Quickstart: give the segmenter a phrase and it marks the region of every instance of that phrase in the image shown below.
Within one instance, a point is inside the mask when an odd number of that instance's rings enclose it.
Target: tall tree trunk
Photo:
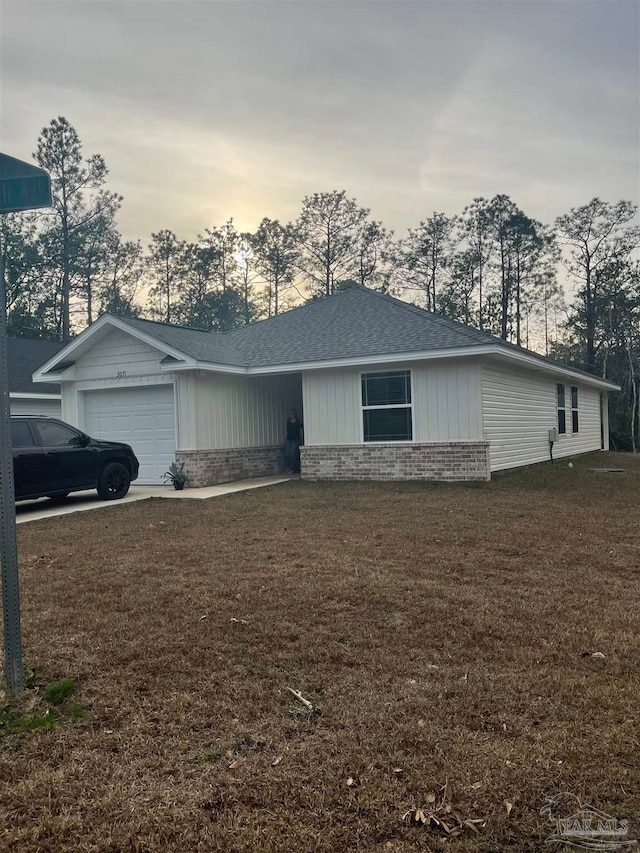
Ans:
[[[516,342],[519,347],[521,344],[521,280],[520,257],[519,251],[517,252],[516,259]],[[527,349],[529,345],[528,340],[528,315],[527,318]]]
[[[501,237],[500,244],[501,282],[501,338],[506,341],[508,337],[508,307],[509,299],[507,279],[505,268],[505,256],[503,239]]]
[[[596,320],[595,297],[592,284],[590,262],[587,257],[586,268],[585,297],[585,322],[586,342],[585,365],[585,372],[593,374],[596,372],[595,357],[595,338]]]
[[[63,342],[70,341],[70,263],[69,234],[68,221],[65,213],[63,217],[63,256],[62,260],[63,270],[61,296],[61,329]]]
[[[627,350],[630,372],[631,394],[631,409],[630,430],[632,449],[633,454],[637,452],[636,415],[638,404],[638,391],[633,360],[631,341],[631,333],[630,335]]]
[[[328,221],[327,226],[327,235],[326,256],[325,279],[325,295],[328,296],[332,294],[331,267],[330,259],[331,257],[331,246],[330,225]]]

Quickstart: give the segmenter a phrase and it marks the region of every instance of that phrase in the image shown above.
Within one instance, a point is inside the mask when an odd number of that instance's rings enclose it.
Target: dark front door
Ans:
[[[97,478],[97,451],[86,443],[86,437],[79,431],[57,421],[35,420],[34,423],[38,433],[45,458],[47,485],[41,490],[53,492],[77,490],[95,485]]]
[[[41,447],[35,444],[34,437],[27,420],[12,420],[10,427],[14,461],[14,472],[15,494],[16,498],[40,494],[40,489],[46,470],[44,453]]]

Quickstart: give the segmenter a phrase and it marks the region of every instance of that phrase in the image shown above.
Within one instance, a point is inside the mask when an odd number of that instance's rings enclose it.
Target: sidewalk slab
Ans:
[[[133,485],[125,498],[113,501],[104,501],[93,491],[76,492],[59,501],[45,498],[33,501],[17,502],[16,507],[16,523],[23,523],[97,509],[121,506],[128,503],[155,498],[201,500],[282,483],[299,477],[282,475],[277,477],[269,477],[238,481],[206,487],[176,491],[172,486],[155,486]]]

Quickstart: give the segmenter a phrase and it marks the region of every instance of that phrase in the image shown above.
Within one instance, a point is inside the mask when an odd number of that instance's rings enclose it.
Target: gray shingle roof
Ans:
[[[355,287],[328,298],[320,299],[270,318],[224,333],[213,332],[137,319],[125,319],[127,323],[198,361],[235,366],[265,367],[319,361],[464,347],[497,342],[492,336],[399,300],[362,287]]]
[[[257,368],[273,368],[340,359],[366,358],[372,356],[389,356],[452,349],[460,350],[485,345],[525,354],[548,366],[561,369],[566,366],[473,328],[384,294],[362,287],[354,287],[330,297],[317,300],[273,317],[224,333],[213,332],[135,319],[124,321],[197,361],[220,365]],[[574,373],[584,373],[571,367]]]
[[[329,298],[324,298],[269,319],[226,333],[253,367],[413,352],[473,346],[496,342],[492,336],[372,290],[359,287],[349,289]]]
[[[62,343],[22,338],[7,338],[9,381],[9,389],[11,393],[33,393],[60,394],[60,388],[59,384],[43,383],[33,383],[32,374],[64,347]]]
[[[132,326],[190,357],[200,361],[234,366],[246,366],[246,361],[230,340],[222,333],[206,331],[194,328],[175,326],[142,319],[119,318]]]

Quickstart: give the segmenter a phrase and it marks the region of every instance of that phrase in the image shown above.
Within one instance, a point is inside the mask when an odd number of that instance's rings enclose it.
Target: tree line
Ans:
[[[53,119],[38,137],[34,159],[52,178],[53,208],[44,211],[0,216],[0,240],[5,272],[9,333],[17,336],[67,340],[106,311],[208,329],[225,331],[358,284],[397,295],[430,310],[613,380],[624,390],[613,398],[612,438],[617,448],[637,450],[640,443],[640,268],[635,254],[640,242],[635,205],[625,201],[609,203],[596,198],[546,224],[531,218],[507,195],[473,199],[457,216],[434,212],[401,236],[394,234],[344,191],[320,192],[304,197],[297,220],[287,223],[264,217],[254,232],[239,231],[232,220],[205,227],[195,240],[184,240],[169,229],[158,230],[145,242],[123,238],[116,219],[124,198],[107,187],[108,169],[101,154],[85,156],[78,132],[64,117]]]

